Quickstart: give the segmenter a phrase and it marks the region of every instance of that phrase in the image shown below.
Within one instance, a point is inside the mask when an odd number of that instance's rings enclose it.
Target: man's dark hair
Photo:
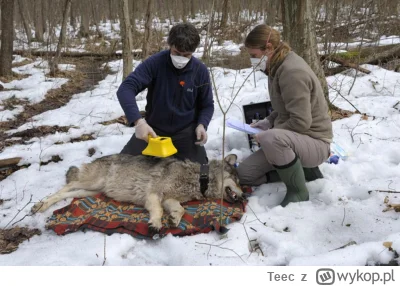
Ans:
[[[198,32],[196,28],[192,24],[186,23],[181,23],[172,27],[172,29],[170,30],[167,42],[170,46],[174,46],[178,51],[185,52],[194,52],[198,46],[200,42],[200,37]]]

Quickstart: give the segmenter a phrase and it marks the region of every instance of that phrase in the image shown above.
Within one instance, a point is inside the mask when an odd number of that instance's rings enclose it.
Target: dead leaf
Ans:
[[[384,200],[385,205],[386,203],[386,208],[382,211],[385,212],[390,210],[394,210],[396,212],[400,212],[400,204],[391,204],[389,203],[389,199],[387,195]]]
[[[387,204],[389,202],[389,198],[387,195],[384,199],[384,203]]]
[[[365,114],[364,113],[361,117],[362,120],[368,120],[368,116]]]
[[[384,246],[389,249],[393,248],[392,247],[392,242],[384,242],[383,245]]]
[[[38,229],[29,229],[25,227],[14,227],[16,228],[8,229],[0,229],[0,254],[5,254],[10,253],[16,250],[17,250],[19,244],[26,240],[29,240],[32,236],[41,234],[41,231]]]

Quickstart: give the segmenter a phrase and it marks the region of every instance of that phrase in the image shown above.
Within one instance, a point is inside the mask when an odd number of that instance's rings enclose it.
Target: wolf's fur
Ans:
[[[52,205],[65,198],[80,198],[102,193],[111,198],[123,202],[131,202],[145,207],[150,213],[149,224],[158,231],[161,227],[161,218],[164,210],[168,212],[174,225],[178,225],[185,211],[180,203],[192,200],[202,200],[208,198],[221,198],[221,192],[226,200],[231,201],[242,199],[243,194],[240,188],[237,173],[233,166],[237,159],[235,155],[230,155],[225,158],[225,164],[220,160],[212,160],[209,164],[209,182],[207,190],[203,196],[200,190],[199,176],[200,172],[200,164],[189,161],[182,161],[171,158],[158,158],[143,156],[133,156],[125,154],[119,154],[100,158],[88,164],[84,164],[81,168],[71,167],[66,174],[67,184],[59,191],[33,206],[32,212],[45,211]],[[223,177],[225,190],[222,190],[221,173],[223,163]]]

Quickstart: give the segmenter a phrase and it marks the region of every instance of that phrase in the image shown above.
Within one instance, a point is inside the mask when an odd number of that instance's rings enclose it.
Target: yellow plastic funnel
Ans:
[[[148,145],[142,152],[142,154],[145,155],[159,157],[168,157],[178,152],[177,151],[177,150],[173,144],[171,138],[169,137],[158,137],[154,138],[150,136],[149,137]]]

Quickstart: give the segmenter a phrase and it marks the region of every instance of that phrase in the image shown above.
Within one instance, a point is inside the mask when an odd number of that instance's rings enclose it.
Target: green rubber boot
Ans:
[[[296,202],[307,201],[309,200],[309,194],[306,185],[305,177],[303,168],[299,159],[296,157],[292,162],[287,165],[283,166],[275,166],[277,172],[282,180],[285,184],[287,188],[287,192],[285,197],[283,201],[281,202],[281,206],[285,207],[287,205],[292,202]]]
[[[319,179],[322,179],[323,177],[323,175],[318,166],[317,167],[309,168],[303,168],[306,181],[309,182]]]
[[[306,181],[309,182],[319,179],[324,178],[318,166],[317,167],[309,168],[303,168]],[[271,183],[280,182],[282,181],[278,174],[276,170],[273,170],[266,173],[267,183]]]

